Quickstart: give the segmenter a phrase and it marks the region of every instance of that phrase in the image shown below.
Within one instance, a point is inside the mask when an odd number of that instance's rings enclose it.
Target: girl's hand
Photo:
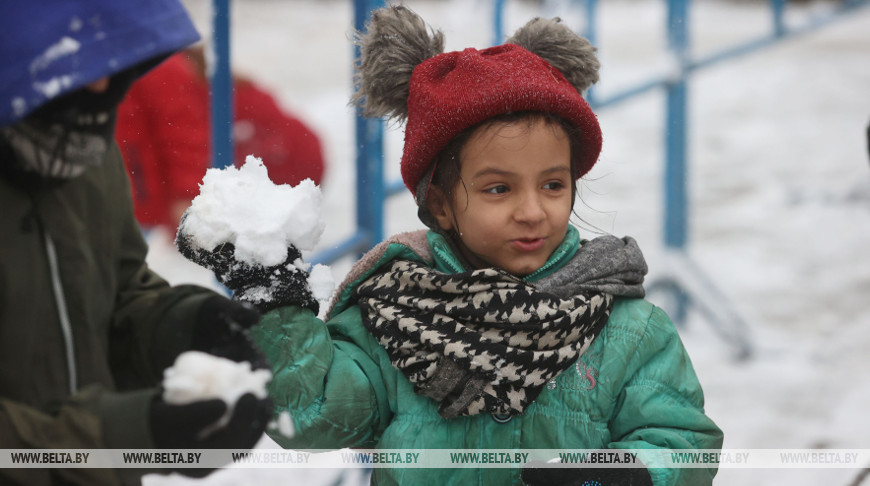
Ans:
[[[233,292],[233,299],[242,302],[249,303],[262,312],[289,305],[295,305],[310,309],[317,315],[320,306],[312,293],[308,284],[309,275],[306,264],[302,261],[300,252],[292,245],[288,247],[288,255],[283,263],[272,266],[265,266],[238,261],[235,257],[235,249],[233,244],[225,243],[212,250],[204,250],[195,245],[191,236],[184,233],[183,223],[176,238],[176,244],[181,254],[195,263],[213,271],[217,279]]]

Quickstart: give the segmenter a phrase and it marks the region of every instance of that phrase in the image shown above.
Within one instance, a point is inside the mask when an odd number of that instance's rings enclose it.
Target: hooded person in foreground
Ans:
[[[182,6],[175,0],[42,0],[9,4],[0,17],[0,185],[0,421],[0,449],[249,449],[260,439],[269,417],[270,402],[247,394],[235,402],[228,424],[214,430],[210,428],[229,408],[223,400],[202,400],[182,405],[166,403],[159,392],[163,371],[183,351],[196,350],[264,366],[262,354],[247,336],[247,329],[260,318],[256,311],[203,288],[192,286],[171,287],[145,265],[146,246],[133,214],[129,183],[113,134],[116,108],[132,81],[173,53],[199,38]],[[143,473],[169,471],[158,469],[47,468],[0,468],[1,484],[138,484]],[[177,469],[190,477],[207,475],[213,468]]]

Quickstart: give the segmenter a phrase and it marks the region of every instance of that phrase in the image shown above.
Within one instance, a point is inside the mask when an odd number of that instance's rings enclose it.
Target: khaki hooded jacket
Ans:
[[[67,181],[53,181],[15,170],[16,162],[0,155],[0,362],[0,449],[114,449],[153,448],[146,415],[164,369],[189,345],[196,316],[203,301],[215,293],[195,286],[171,287],[145,265],[146,245],[133,214],[128,179],[117,147],[111,149],[103,163]],[[0,468],[0,484],[114,484],[137,481],[143,471],[84,468],[44,469]]]

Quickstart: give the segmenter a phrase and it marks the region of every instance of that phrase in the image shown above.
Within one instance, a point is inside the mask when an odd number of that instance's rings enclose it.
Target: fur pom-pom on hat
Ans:
[[[410,10],[400,6],[382,8],[374,11],[365,32],[356,34],[355,42],[360,48],[361,53],[355,76],[358,88],[352,99],[352,103],[362,107],[364,116],[393,118],[402,121],[408,117],[407,103],[412,72],[419,64],[443,51],[443,33],[429,29],[422,19]]]
[[[566,78],[580,93],[584,93],[590,86],[599,80],[598,72],[600,64],[595,54],[595,49],[588,40],[577,35],[558,18],[550,19],[535,18],[517,31],[506,43],[518,45],[542,58],[562,73]]]
[[[574,156],[577,179],[589,171],[596,162],[601,149],[601,131],[596,117],[581,93],[598,80],[599,65],[593,45],[556,20],[534,19],[516,32],[506,44],[481,50],[471,48],[443,54],[443,35],[427,27],[419,16],[403,6],[388,6],[374,12],[365,33],[356,36],[361,52],[357,74],[358,88],[353,100],[367,116],[385,117],[406,122],[401,172],[406,186],[416,197],[418,184],[437,154],[459,133],[492,117],[511,112],[542,112],[556,114],[576,126],[580,143]]]

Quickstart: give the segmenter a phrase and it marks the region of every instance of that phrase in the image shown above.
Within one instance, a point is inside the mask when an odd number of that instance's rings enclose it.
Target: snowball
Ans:
[[[329,267],[321,264],[315,264],[309,273],[308,284],[314,298],[320,301],[326,301],[330,299],[335,288],[335,284],[333,276]]]
[[[272,424],[273,428],[279,432],[283,437],[288,438],[292,438],[295,434],[295,428],[293,423],[292,418],[289,412],[285,410],[286,411],[281,412],[274,423]]]
[[[309,178],[294,187],[285,184],[275,185],[268,177],[267,169],[260,158],[248,156],[242,168],[208,169],[203,179],[198,196],[194,198],[183,222],[181,232],[191,237],[193,244],[204,250],[211,251],[219,245],[228,242],[235,246],[235,257],[238,261],[265,266],[273,266],[281,263],[287,258],[287,247],[292,245],[301,251],[312,250],[322,235],[325,225],[321,217],[321,204],[322,196],[319,188]]]
[[[242,395],[250,393],[261,399],[268,395],[266,386],[273,376],[269,370],[262,369],[252,370],[249,362],[238,362],[199,351],[188,351],[179,355],[173,365],[164,371],[163,388],[163,400],[171,404],[182,404],[218,398],[227,402],[228,410],[215,426],[222,426],[228,422],[235,404]]]

